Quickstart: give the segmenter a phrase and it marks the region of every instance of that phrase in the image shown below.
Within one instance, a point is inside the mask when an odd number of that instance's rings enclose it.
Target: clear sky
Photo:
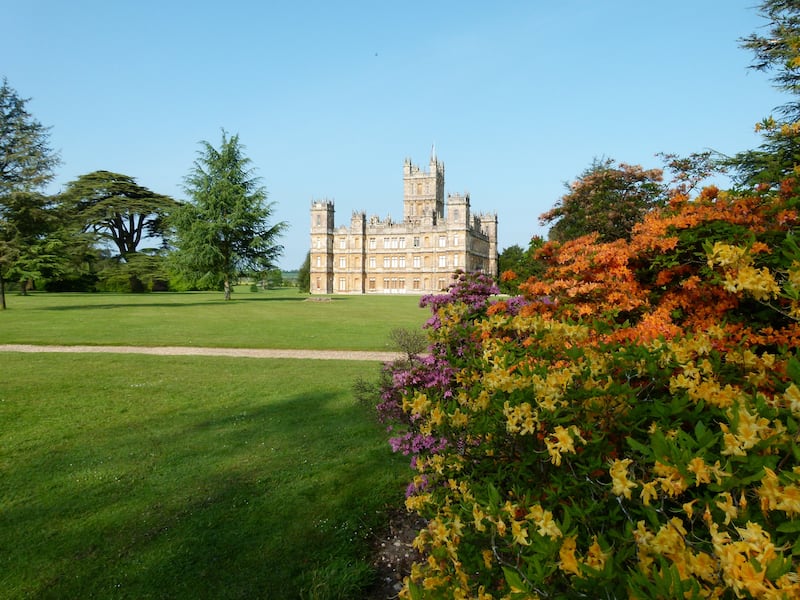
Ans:
[[[282,268],[299,268],[308,250],[311,200],[334,200],[337,225],[348,224],[354,209],[382,217],[402,218],[402,168],[405,157],[426,169],[433,144],[446,169],[445,192],[470,194],[473,212],[497,212],[500,250],[516,243],[525,247],[533,234],[547,234],[537,221],[594,158],[609,158],[649,168],[662,166],[658,152],[690,153],[713,149],[730,155],[760,144],[753,125],[789,99],[775,91],[767,76],[748,69],[753,55],[739,46],[739,39],[767,26],[757,13],[758,0],[588,0],[328,1],[29,0],[4,4],[0,40],[0,74],[28,103],[29,112],[51,131],[51,145],[63,158],[52,191],[83,174],[100,169],[125,173],[156,192],[186,199],[182,184],[204,139],[218,146],[222,128],[240,138],[275,207],[275,219],[289,222]]]

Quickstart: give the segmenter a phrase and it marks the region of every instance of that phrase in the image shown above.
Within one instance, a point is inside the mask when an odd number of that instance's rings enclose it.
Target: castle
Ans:
[[[349,227],[334,225],[334,205],[331,200],[313,201],[311,207],[310,294],[352,294],[429,293],[443,290],[450,284],[455,271],[480,272],[496,277],[498,269],[497,214],[471,214],[469,195],[449,194],[445,203],[444,190],[444,164],[432,153],[428,171],[423,171],[406,158],[403,169],[404,197],[402,222],[395,222],[390,218],[382,220],[374,216],[367,219],[365,212],[353,212]]]

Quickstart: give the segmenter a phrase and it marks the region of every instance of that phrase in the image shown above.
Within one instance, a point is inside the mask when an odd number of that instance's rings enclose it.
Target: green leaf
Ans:
[[[412,600],[424,600],[423,588],[412,582],[409,582],[408,587],[411,599]]]
[[[504,566],[503,570],[506,581],[512,592],[523,592],[527,590],[527,586],[523,582],[522,578],[517,571],[508,567]]]
[[[795,520],[791,521],[785,522],[777,526],[777,531],[785,533],[791,533],[800,532],[800,520]]]
[[[787,373],[795,383],[800,383],[800,361],[793,357],[790,357],[787,364]]]
[[[491,508],[495,508],[499,506],[501,502],[501,497],[497,489],[492,483],[488,483],[487,489],[489,501],[489,505]]]

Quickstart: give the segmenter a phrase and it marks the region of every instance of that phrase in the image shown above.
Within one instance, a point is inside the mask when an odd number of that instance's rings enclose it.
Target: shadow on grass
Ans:
[[[62,439],[42,440],[10,456],[1,489],[3,522],[0,526],[0,585],[13,596],[45,598],[92,597],[125,598],[299,598],[312,573],[326,572],[326,564],[362,566],[373,529],[379,526],[388,504],[399,502],[401,465],[389,452],[379,430],[364,408],[331,393],[296,394],[280,402],[239,401],[218,406],[183,407],[175,413],[142,413],[112,425],[99,420],[85,423]]]
[[[198,306],[231,305],[241,302],[283,303],[302,302],[306,298],[266,297],[260,298],[256,297],[250,298],[235,297],[226,302],[223,298],[191,302],[143,302],[137,303],[131,302],[95,303],[87,302],[87,303],[37,307],[35,310],[60,311],[95,309],[118,309],[141,308],[174,308]]]

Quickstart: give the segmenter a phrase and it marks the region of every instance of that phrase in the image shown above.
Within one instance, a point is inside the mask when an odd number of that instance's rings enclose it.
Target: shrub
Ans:
[[[723,192],[710,187],[694,200],[675,195],[670,205],[648,215],[627,242],[599,243],[591,236],[562,244],[546,243],[537,257],[550,265],[546,275],[521,285],[524,296],[495,301],[493,284],[481,276],[461,275],[445,294],[422,299],[433,313],[428,325],[430,353],[411,365],[390,366],[378,411],[392,428],[392,448],[410,455],[413,471],[405,506],[429,520],[413,544],[426,558],[414,566],[403,593],[406,598],[800,598],[800,362],[795,355],[800,337],[800,251],[792,236],[799,223],[795,180],[786,180],[777,191]]]

